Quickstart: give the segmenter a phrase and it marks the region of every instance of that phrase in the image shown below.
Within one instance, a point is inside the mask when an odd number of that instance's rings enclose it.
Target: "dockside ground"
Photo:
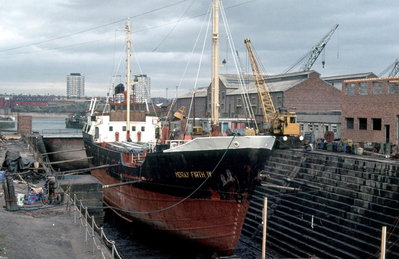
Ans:
[[[1,186],[0,191],[0,258],[55,258],[59,259],[64,258],[99,258],[98,251],[93,254],[92,242],[85,240],[85,232],[79,221],[76,224],[72,215],[65,204],[54,206],[35,206],[28,208],[20,207],[20,210],[14,211],[7,211],[4,207],[5,204],[3,188]],[[3,163],[5,152],[10,149],[18,150],[22,153],[28,153],[27,146],[20,141],[13,141],[11,140],[1,144],[0,155],[0,163]],[[26,192],[27,188],[25,184],[20,184],[14,181],[16,192]]]

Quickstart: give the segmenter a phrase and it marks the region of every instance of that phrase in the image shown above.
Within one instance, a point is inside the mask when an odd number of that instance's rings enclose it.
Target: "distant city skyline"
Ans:
[[[135,101],[139,103],[143,103],[148,102],[151,98],[151,80],[148,76],[144,74],[145,75],[135,75],[134,78],[134,83],[133,87],[135,96]]]
[[[69,98],[76,98],[84,97],[85,95],[85,76],[81,75],[81,73],[71,73],[67,75],[66,92],[66,96]]]

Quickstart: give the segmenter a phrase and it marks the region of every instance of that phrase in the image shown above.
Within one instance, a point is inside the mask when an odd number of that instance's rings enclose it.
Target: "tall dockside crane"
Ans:
[[[390,71],[388,75],[388,77],[394,77],[398,75],[399,71],[399,58],[395,60],[395,62],[388,67],[382,72],[381,72],[379,76],[380,76],[380,77],[384,75],[389,71]]]
[[[283,74],[287,73],[297,66],[305,60],[307,61],[301,66],[299,71],[297,72],[304,72],[309,71],[323,50],[332,36],[340,24],[336,24],[316,45],[312,47],[312,49],[301,58],[293,65],[283,72]],[[321,61],[324,69],[325,60]]]
[[[264,124],[262,128],[271,133],[277,135],[287,136],[290,135],[300,135],[300,127],[299,123],[296,123],[296,115],[294,112],[282,111],[277,110],[274,105],[267,85],[263,74],[260,69],[259,63],[254,53],[251,43],[249,39],[245,39],[244,42],[246,46],[248,53],[250,61],[253,74],[255,78],[255,83],[260,101],[263,114],[263,124]]]

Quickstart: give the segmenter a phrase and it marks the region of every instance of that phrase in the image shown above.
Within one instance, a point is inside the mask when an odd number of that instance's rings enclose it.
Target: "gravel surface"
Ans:
[[[73,221],[73,214],[69,214],[65,205],[52,206],[34,210],[20,210],[12,212],[8,211],[4,208],[5,203],[4,196],[4,192],[0,181],[0,259],[23,258],[54,258],[59,259],[68,258],[100,258],[99,251],[92,255],[93,244],[90,238],[86,243],[84,228],[80,226],[79,220],[76,224]],[[5,152],[8,148],[12,149],[17,148],[24,148],[24,144],[9,142],[5,144],[3,142],[0,147],[0,163],[2,164]],[[27,188],[25,184],[19,184],[15,184],[16,193],[26,193]],[[35,204],[33,205],[24,205],[22,208],[37,206],[41,204]],[[110,258],[110,252],[106,251],[107,258]],[[21,154],[27,151],[21,150]]]

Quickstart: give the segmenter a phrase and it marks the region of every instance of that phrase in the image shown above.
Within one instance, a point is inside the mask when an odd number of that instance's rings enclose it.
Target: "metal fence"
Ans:
[[[91,238],[92,248],[92,252],[94,256],[95,252],[105,259],[109,257],[109,247],[111,250],[111,258],[122,258],[117,250],[115,245],[115,241],[108,239],[104,232],[102,227],[100,227],[95,223],[94,216],[90,216],[88,213],[88,209],[82,203],[82,201],[77,199],[75,193],[73,199],[69,194],[65,193],[65,197],[67,205],[67,209],[70,214],[72,213],[71,211],[73,210],[73,220],[75,224],[78,222],[81,230],[83,226],[85,234],[85,241],[88,242]]]

